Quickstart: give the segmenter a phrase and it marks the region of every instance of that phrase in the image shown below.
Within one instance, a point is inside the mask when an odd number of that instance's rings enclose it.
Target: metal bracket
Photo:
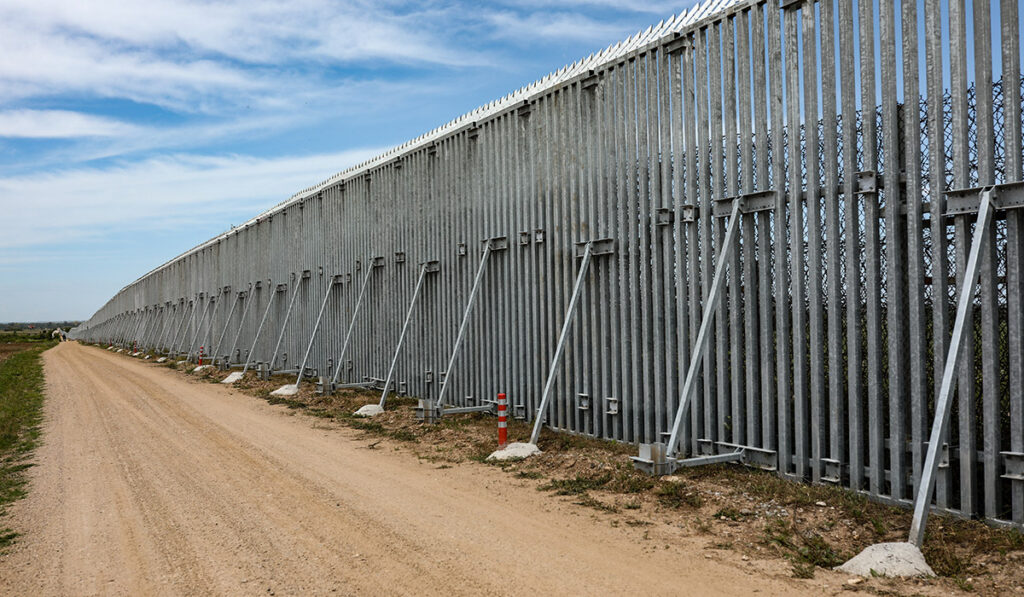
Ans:
[[[585,411],[590,410],[590,398],[588,394],[583,393],[579,393],[577,396],[578,401],[577,406],[578,410]]]
[[[545,239],[545,229],[534,229],[533,242],[536,244],[542,244]]]
[[[519,246],[527,246],[530,244],[530,240],[531,236],[529,231],[521,231],[519,234]]]
[[[953,190],[946,193],[947,202],[945,215],[952,216],[977,213],[980,205],[981,195],[986,190],[990,191],[992,207],[997,210],[1004,210],[1020,208],[1024,207],[1024,182],[1014,182],[983,187]]]
[[[385,264],[385,258],[382,256],[375,256],[371,258],[370,266],[373,268],[383,267]]]
[[[311,271],[309,270],[303,270],[301,275],[301,279],[309,279],[311,276]]]
[[[824,466],[824,473],[821,478],[821,481],[832,484],[840,484],[842,476],[842,465],[840,461],[828,458],[821,458],[821,461]]]
[[[1024,453],[1006,451],[1000,453],[1003,457],[1004,467],[1006,472],[1000,478],[1018,481],[1024,481]]]
[[[688,37],[678,32],[676,32],[673,39],[663,46],[664,50],[667,54],[673,54],[681,52],[690,48],[691,45]]]
[[[670,456],[666,443],[657,442],[649,444],[640,444],[639,455],[631,458],[636,469],[654,476],[671,474],[678,469],[719,463],[734,462],[771,471],[777,470],[777,452],[770,450],[721,442],[716,442],[715,446],[723,451],[686,459],[677,459]]]
[[[587,90],[595,88],[599,83],[601,79],[601,75],[597,75],[593,69],[588,71],[588,75],[586,78],[582,79],[580,83],[583,90]]]
[[[404,263],[406,260],[406,256],[404,252],[395,252],[394,257],[395,264],[396,263]]]
[[[467,252],[467,247],[465,242],[459,242],[457,245],[457,255],[460,256],[466,256]]]
[[[287,283],[280,283],[275,288],[276,292],[283,292],[287,290]]]
[[[619,415],[619,402],[618,398],[614,397],[605,397],[605,414],[610,415]]]
[[[726,217],[731,214],[733,202],[739,202],[739,212],[742,214],[754,213],[760,211],[766,211],[775,209],[777,202],[778,193],[773,190],[767,190],[717,200],[713,208],[713,217]]]
[[[491,252],[507,250],[509,246],[508,239],[506,236],[501,236],[499,237],[493,237],[485,241],[488,245]]]
[[[881,178],[876,171],[860,171],[855,173],[855,180],[856,194],[870,194],[877,193],[881,186]]]
[[[695,205],[685,204],[681,207],[681,218],[684,223],[692,223],[696,221],[698,216],[698,211]]]
[[[804,5],[808,0],[780,0],[780,4],[779,8],[783,10],[793,8],[797,8]]]
[[[575,245],[575,258],[582,258],[587,250],[587,246],[590,245],[590,252],[591,256],[610,255],[615,253],[615,244],[614,239],[607,238],[588,241],[577,242]]]
[[[432,384],[434,380],[434,376],[433,371],[429,370],[427,370],[424,374],[424,383],[427,384]]]
[[[439,260],[431,260],[424,262],[425,273],[436,273],[440,270]]]
[[[655,213],[655,226],[670,226],[674,221],[674,211],[670,208],[658,208]]]

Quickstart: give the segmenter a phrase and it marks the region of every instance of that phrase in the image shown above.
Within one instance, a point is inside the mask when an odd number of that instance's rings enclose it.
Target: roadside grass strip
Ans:
[[[0,363],[0,521],[6,515],[8,506],[25,495],[26,489],[25,471],[33,465],[28,460],[39,441],[44,393],[44,378],[41,353],[55,344],[55,342],[45,342],[16,353]],[[0,553],[10,546],[18,534],[0,523]]]

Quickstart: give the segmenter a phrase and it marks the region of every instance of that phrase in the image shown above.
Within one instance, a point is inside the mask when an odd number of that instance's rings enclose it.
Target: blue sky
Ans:
[[[121,287],[168,259],[334,173],[426,131],[695,4],[695,0],[661,2],[594,0],[466,2],[454,1],[409,2],[344,0],[181,2],[165,1],[0,0],[0,257],[0,322],[87,318]]]

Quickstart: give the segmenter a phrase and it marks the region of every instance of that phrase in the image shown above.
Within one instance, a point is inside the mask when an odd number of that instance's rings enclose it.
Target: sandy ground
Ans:
[[[527,594],[761,595],[834,593],[836,588],[750,571],[734,563],[710,559],[699,540],[683,538],[670,545],[654,545],[545,495],[497,470],[477,464],[442,469],[393,448],[374,448],[356,431],[301,417],[219,385],[193,382],[175,373],[93,348],[65,342],[44,354],[48,394],[43,446],[37,451],[29,497],[15,505],[6,523],[24,534],[9,554],[0,558],[0,595],[224,595]]]

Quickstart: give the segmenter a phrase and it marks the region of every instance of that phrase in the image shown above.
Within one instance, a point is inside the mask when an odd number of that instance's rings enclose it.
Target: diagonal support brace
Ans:
[[[673,424],[670,438],[664,455],[665,459],[674,460],[676,454],[685,413],[695,393],[697,379],[710,339],[710,331],[718,305],[721,299],[721,290],[727,265],[737,243],[740,215],[744,200],[740,197],[733,200],[723,246],[716,265],[715,273],[707,300],[705,304],[700,327],[683,386],[681,397]],[[644,470],[642,454],[640,458],[634,458],[634,465],[639,469]],[[668,474],[653,469],[652,474]]]
[[[445,400],[453,374],[453,369],[464,339],[469,320],[479,292],[480,285],[486,271],[486,267],[490,257],[493,252],[504,250],[508,248],[508,237],[496,237],[485,241],[480,262],[464,312],[450,357],[445,370],[444,380],[436,402],[437,409],[443,411]]]
[[[414,310],[416,304],[418,300],[425,276],[429,273],[436,273],[439,269],[439,262],[435,260],[424,262],[421,266],[420,272],[418,278],[406,317],[403,324],[395,351],[390,365],[389,370],[378,406],[382,409],[385,407],[387,397],[401,350]]]
[[[968,326],[973,320],[973,299],[978,278],[980,257],[991,231],[994,189],[989,188],[981,191],[977,219],[966,269],[958,297],[956,318],[942,375],[940,389],[935,405],[935,411],[922,476],[914,504],[914,509],[908,541],[919,548],[923,543],[926,525],[936,480],[935,476],[939,463],[939,451],[948,432],[949,417],[951,412],[955,373],[961,357],[963,344],[969,332]]]
[[[378,256],[370,259],[368,267],[356,301],[350,321],[331,382],[330,387],[331,392],[335,389],[342,367],[343,360],[350,342],[359,311],[370,279],[375,269],[384,266],[384,256]]]
[[[614,253],[614,241],[610,238],[577,243],[577,255],[581,260],[578,273],[559,337],[537,411],[529,443],[536,445],[541,429],[546,418],[545,414],[551,397],[556,377],[572,326],[575,314],[583,288],[583,283],[586,277],[592,257],[596,255],[606,255]]]

